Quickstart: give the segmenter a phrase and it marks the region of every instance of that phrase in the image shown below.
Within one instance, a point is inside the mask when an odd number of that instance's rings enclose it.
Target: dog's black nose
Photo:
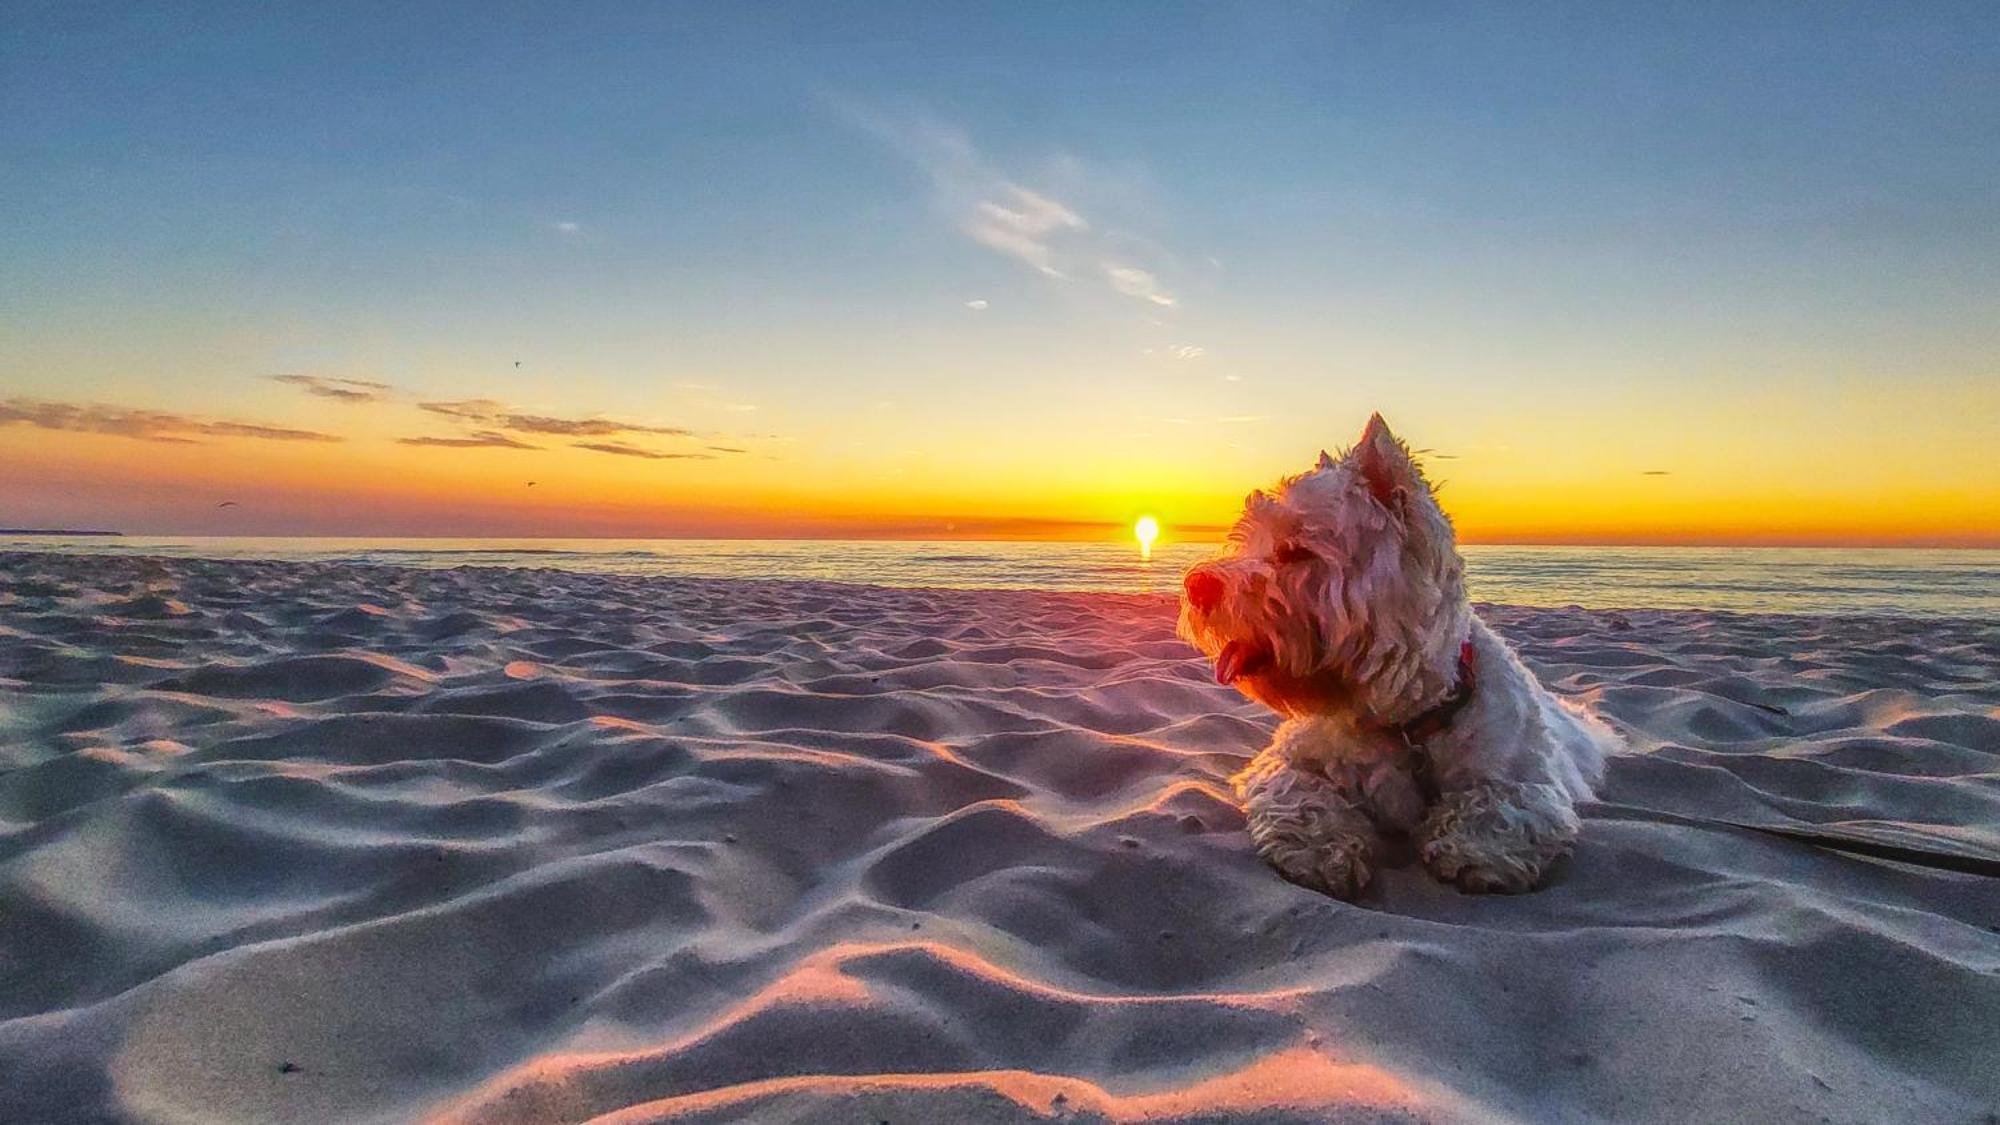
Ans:
[[[1224,584],[1221,578],[1210,571],[1202,569],[1196,569],[1189,572],[1184,581],[1186,600],[1196,611],[1206,613],[1213,609],[1220,601],[1224,592]]]

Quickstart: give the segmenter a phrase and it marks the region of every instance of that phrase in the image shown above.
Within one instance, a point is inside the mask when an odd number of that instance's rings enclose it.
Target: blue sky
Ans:
[[[1729,481],[1783,474],[1808,507],[1851,488],[1826,444],[1922,447],[1912,478],[1971,527],[1988,518],[1951,467],[1992,437],[2000,268],[2000,9],[1992,5],[1089,5],[10,5],[0,20],[1,394],[302,422],[319,404],[252,381],[278,370],[387,382],[417,399],[482,397],[581,414],[640,413],[784,440],[848,491],[921,476],[932,508],[994,508],[992,477],[1021,480],[1014,508],[1103,514],[1156,490],[1206,514],[1385,409],[1419,445],[1448,451],[1474,490],[1543,489],[1588,476],[1600,505],[1637,471],[1620,450],[1698,477],[1693,460],[1733,459],[1705,494],[1720,504]],[[1498,448],[1564,445],[1584,431],[1590,452],[1510,468]],[[1084,459],[1065,477],[1059,450],[1125,450]]]

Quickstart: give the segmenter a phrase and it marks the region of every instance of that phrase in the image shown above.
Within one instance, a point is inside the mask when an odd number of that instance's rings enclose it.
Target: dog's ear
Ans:
[[[1271,494],[1261,489],[1252,491],[1245,499],[1245,515],[1252,520],[1267,522],[1277,519],[1282,509],[1280,501]]]
[[[1350,455],[1363,481],[1376,500],[1389,507],[1399,491],[1407,492],[1416,488],[1417,471],[1405,447],[1390,431],[1380,414],[1372,415],[1359,442]]]

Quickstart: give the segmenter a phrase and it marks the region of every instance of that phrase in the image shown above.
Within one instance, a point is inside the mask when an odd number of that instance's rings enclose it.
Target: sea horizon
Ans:
[[[1134,542],[949,539],[466,537],[0,535],[0,550],[431,567],[486,566],[659,577],[826,581],[897,587],[1171,593],[1185,568],[1214,553],[1220,540],[1184,540],[1160,544],[1145,558]],[[1591,609],[1693,609],[1759,613],[1980,618],[2000,614],[2000,549],[1950,547],[1755,547],[1469,544],[1462,546],[1475,601],[1530,606],[1575,605]]]
[[[0,543],[15,538],[33,540],[64,538],[117,539],[132,541],[186,540],[277,541],[540,542],[737,542],[741,541],[812,542],[1088,544],[1118,544],[1128,542],[1131,530],[1124,524],[1104,524],[1102,536],[1073,536],[940,533],[936,534],[732,534],[723,529],[709,534],[663,534],[639,536],[614,534],[526,535],[482,534],[454,535],[366,535],[318,532],[253,534],[130,532],[117,529],[75,528],[24,528],[0,526]],[[1935,539],[1832,541],[1813,539],[1759,541],[1699,540],[1686,542],[1642,539],[1573,539],[1558,537],[1478,538],[1458,535],[1458,547],[1538,547],[1687,550],[2000,551],[2000,541],[1983,537],[1964,541]],[[1179,526],[1170,543],[1218,545],[1225,541],[1227,528]]]

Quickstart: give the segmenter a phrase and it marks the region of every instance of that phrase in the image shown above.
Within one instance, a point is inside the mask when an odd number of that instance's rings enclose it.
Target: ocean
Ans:
[[[523,540],[0,536],[0,549],[241,559],[305,560],[435,567],[467,566],[542,567],[591,573],[842,581],[898,586],[1159,592],[1176,590],[1184,568],[1215,551],[1214,543],[1164,543],[1146,560],[1131,543],[929,542],[812,540]],[[2000,617],[2000,550],[1466,546],[1469,586],[1475,600],[1520,605],[1579,605],[1591,608],[1690,608],[1804,614],[1862,614],[1989,619]]]

